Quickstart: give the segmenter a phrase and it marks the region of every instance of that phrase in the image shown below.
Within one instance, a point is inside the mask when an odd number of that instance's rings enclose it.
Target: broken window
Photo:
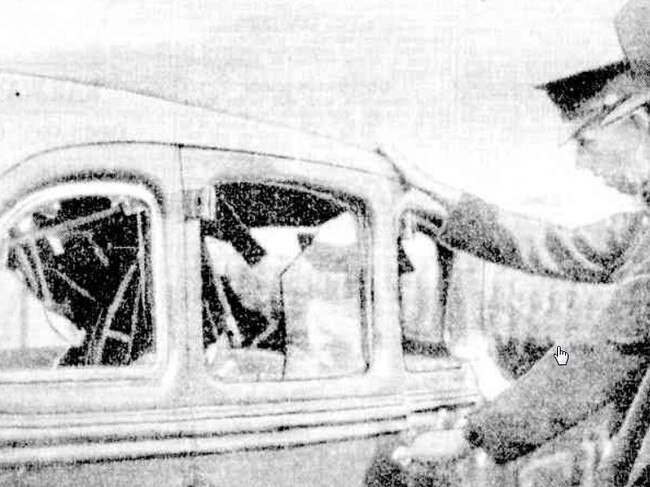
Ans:
[[[366,298],[365,255],[362,234],[362,207],[358,202],[292,186],[248,183],[234,183],[216,186],[216,221],[201,221],[202,268],[203,338],[208,369],[213,378],[228,381],[253,381],[315,378],[362,373],[367,367],[365,311]]]
[[[0,313],[4,317],[0,327],[0,370],[33,369],[57,367],[123,366],[150,363],[154,349],[154,332],[152,312],[150,209],[142,200],[125,195],[93,195],[52,199],[33,205],[15,217],[8,225],[0,240],[4,261],[0,267],[0,288],[4,290],[0,300]]]

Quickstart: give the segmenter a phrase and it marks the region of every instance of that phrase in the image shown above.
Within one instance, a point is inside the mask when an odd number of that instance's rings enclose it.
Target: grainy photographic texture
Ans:
[[[285,485],[448,486],[638,486],[650,484],[650,263],[650,191],[650,0],[544,1],[481,0],[316,2],[62,0],[58,2],[9,1],[0,4],[0,485],[276,486]]]

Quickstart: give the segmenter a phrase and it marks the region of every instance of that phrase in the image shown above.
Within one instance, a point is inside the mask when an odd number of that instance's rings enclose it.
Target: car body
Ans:
[[[446,353],[443,336],[412,349],[414,366],[407,370],[402,343],[419,341],[402,336],[398,287],[402,232],[425,213],[435,216],[437,206],[423,192],[405,185],[396,166],[383,155],[281,127],[131,93],[43,77],[4,73],[0,77],[3,108],[0,120],[0,245],[5,285],[0,407],[0,485],[378,485],[403,474],[389,458],[396,445],[423,429],[450,429],[479,396],[469,367]],[[232,327],[218,315],[236,303],[241,314],[243,300],[229,301],[241,280],[244,291],[268,281],[282,303],[283,315],[270,329],[272,306],[256,308],[266,335],[258,331],[246,347],[246,330],[233,346]],[[205,272],[219,273],[236,261],[206,265],[209,255],[222,256],[251,236],[250,230],[277,254],[269,265],[273,279],[246,281],[242,270],[256,269],[255,257],[240,251],[246,262],[206,292]],[[443,322],[443,270],[453,255],[443,250],[436,260],[433,319]],[[212,301],[221,305],[210,336],[205,326],[211,311],[205,292],[222,293]],[[210,368],[225,353],[236,373]],[[341,249],[353,250],[350,259],[340,263]],[[247,229],[227,238],[228,228]],[[335,329],[337,320],[351,331]]]

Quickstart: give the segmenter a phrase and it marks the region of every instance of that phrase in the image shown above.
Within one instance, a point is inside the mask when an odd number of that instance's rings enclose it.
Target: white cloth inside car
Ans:
[[[45,304],[30,292],[17,273],[7,269],[0,269],[0,288],[2,292],[0,299],[0,315],[2,319],[0,326],[0,349],[67,348],[80,345],[84,342],[85,332],[76,327],[73,323],[63,316],[47,308]]]
[[[303,378],[333,376],[359,373],[365,369],[366,364],[363,352],[363,330],[361,316],[361,260],[362,254],[357,238],[357,220],[351,212],[346,212],[322,225],[315,237],[314,241],[291,266],[284,275],[283,283],[287,332],[287,365],[286,376],[290,378]]]

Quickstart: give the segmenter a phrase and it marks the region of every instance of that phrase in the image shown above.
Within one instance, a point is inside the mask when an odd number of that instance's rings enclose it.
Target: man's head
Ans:
[[[628,72],[619,75],[603,89],[599,96],[585,103],[588,112],[597,114],[594,119],[580,124],[572,135],[577,144],[576,162],[578,167],[587,169],[603,179],[606,184],[626,194],[637,194],[645,181],[650,180],[650,114],[647,103],[636,106],[617,116],[612,117],[621,106],[621,99],[627,91],[626,86],[633,82]]]
[[[577,164],[603,178],[605,183],[625,193],[632,194],[637,193],[644,182],[650,179],[650,29],[650,0],[630,0],[617,16],[615,23],[620,43],[625,56],[625,60],[548,83],[542,86],[559,108],[564,118],[573,124],[571,138],[578,143]]]

